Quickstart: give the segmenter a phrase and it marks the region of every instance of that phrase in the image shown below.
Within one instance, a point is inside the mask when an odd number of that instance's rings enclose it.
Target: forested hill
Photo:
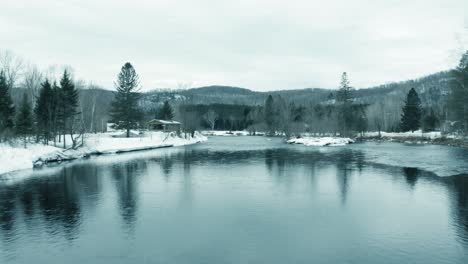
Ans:
[[[244,105],[263,105],[268,95],[280,96],[287,101],[292,101],[297,105],[308,107],[317,104],[331,102],[337,89],[306,88],[302,89],[261,92],[253,91],[245,88],[225,86],[209,86],[182,90],[171,90],[167,89],[155,90],[144,93],[138,105],[148,114],[153,113],[166,101],[175,106],[181,103],[194,105],[199,104],[221,104]],[[368,104],[368,119],[372,130],[372,119],[384,119],[386,124],[385,128],[390,129],[399,122],[401,114],[401,107],[408,91],[414,87],[419,95],[424,109],[432,109],[439,113],[443,113],[446,105],[446,98],[450,91],[449,84],[450,72],[440,72],[417,79],[395,83],[391,83],[369,88],[355,89],[353,96],[357,102]],[[114,95],[114,91],[102,89],[80,89],[81,108],[85,117],[92,112],[100,116],[95,126],[103,126],[107,117],[107,113]],[[25,89],[13,89],[12,94],[14,102],[17,106]]]
[[[226,86],[209,86],[182,90],[155,90],[145,94],[145,100],[154,102],[185,100],[195,104],[205,104],[216,103],[231,104],[262,105],[269,94],[275,95],[279,95],[298,104],[308,104],[326,101],[335,90],[316,88],[311,88],[288,90],[284,90],[261,92],[253,91],[245,88]],[[369,88],[361,88],[357,87],[354,92],[354,96],[359,100],[370,103],[391,97],[395,97],[401,99],[413,86],[422,98],[423,104],[438,105],[443,97],[448,94],[449,90],[448,80],[450,79],[449,72],[440,72],[417,79],[395,83],[391,83]]]
[[[208,104],[212,103],[233,104],[256,105],[262,105],[269,94],[281,96],[288,100],[294,101],[298,104],[308,104],[326,101],[336,90],[316,88],[310,88],[261,92],[253,91],[245,88],[217,85],[182,90],[170,90],[166,89],[154,90],[144,93],[143,98],[143,105],[150,103],[155,103],[159,104],[166,100],[174,102],[183,100],[195,104]],[[449,93],[449,87],[448,82],[450,78],[449,72],[440,72],[417,79],[395,83],[391,83],[369,88],[356,88],[354,92],[355,98],[370,103],[391,97],[402,98],[410,89],[414,87],[421,97],[424,104],[437,105],[442,98]],[[100,90],[100,96],[112,98],[114,92],[106,90]],[[21,89],[13,89],[13,95],[14,99],[19,99],[23,93]],[[81,93],[85,96],[88,93],[96,93],[96,91],[83,89]]]

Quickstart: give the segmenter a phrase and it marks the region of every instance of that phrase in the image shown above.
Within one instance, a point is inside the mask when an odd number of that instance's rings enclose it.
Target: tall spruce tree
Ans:
[[[352,105],[352,93],[353,89],[350,85],[347,74],[346,72],[343,72],[341,78],[340,87],[337,93],[336,98],[337,103],[338,107],[338,128],[339,126],[341,136],[347,136],[352,128],[355,117],[358,113],[354,110],[356,110]]]
[[[172,120],[174,116],[173,109],[169,103],[168,101],[165,101],[158,114],[157,117],[164,120]]]
[[[456,69],[452,70],[451,73],[453,77],[451,83],[451,93],[448,106],[450,111],[452,115],[453,120],[458,121],[462,124],[463,129],[465,133],[468,132],[468,50],[462,57],[459,64]]]
[[[35,121],[36,125],[36,131],[38,136],[42,136],[44,140],[44,144],[48,144],[52,132],[53,122],[53,118],[55,114],[55,107],[54,103],[55,95],[50,83],[47,78],[41,85],[41,89],[38,96],[34,110]]]
[[[138,93],[139,79],[138,75],[132,65],[128,61],[122,67],[117,79],[116,87],[117,91],[113,102],[112,102],[110,111],[111,121],[115,124],[117,128],[126,130],[126,136],[130,138],[130,129],[136,128],[142,117],[142,113],[138,107],[138,101],[141,95]]]
[[[350,83],[346,72],[343,72],[341,78],[340,85],[339,89],[337,93],[337,101],[342,102],[349,102],[352,98],[352,88],[350,85]]]
[[[435,129],[439,124],[439,119],[435,113],[433,109],[432,109],[424,116],[423,121],[423,130],[427,132],[428,131],[434,131]]]
[[[400,129],[405,132],[408,131],[414,132],[414,131],[419,129],[420,127],[421,111],[422,113],[421,106],[421,102],[419,97],[417,93],[414,88],[412,88],[408,93],[406,101],[402,111],[403,112],[401,118]]]
[[[57,134],[60,143],[60,130],[61,132],[63,127],[62,116],[63,116],[62,111],[62,92],[60,86],[58,86],[55,80],[52,86],[53,95],[52,100],[53,98],[53,115],[51,120],[52,120],[51,124],[54,143],[54,146],[56,146]]]
[[[17,135],[24,138],[24,142],[26,147],[27,137],[32,134],[32,118],[31,107],[30,102],[26,93],[25,93],[22,100],[17,117],[16,118],[15,127],[15,131],[16,135]]]
[[[265,121],[267,128],[268,131],[267,131],[269,135],[274,135],[275,131],[274,124],[275,116],[274,101],[272,95],[269,95],[266,100],[265,103],[264,109],[265,109],[264,113],[265,117]]]
[[[77,113],[78,99],[78,92],[67,70],[65,70],[62,77],[60,81],[60,92],[59,96],[60,100],[59,99],[60,105],[60,119],[61,117],[64,138],[63,139],[63,143],[64,149],[66,146],[66,135],[68,132],[71,136],[73,133],[73,124],[75,117]]]
[[[14,105],[12,100],[8,83],[5,75],[3,71],[0,71],[0,142],[9,130],[13,128],[14,124],[13,119],[14,121],[14,116],[15,110]]]

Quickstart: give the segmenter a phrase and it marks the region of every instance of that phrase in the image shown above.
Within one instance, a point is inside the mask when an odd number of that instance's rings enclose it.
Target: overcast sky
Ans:
[[[139,73],[143,89],[164,88],[176,88],[182,84],[196,86],[219,84],[244,87],[257,90],[295,89],[309,87],[337,88],[341,72],[347,71],[352,85],[359,88],[414,78],[453,67],[457,63],[460,52],[468,47],[468,0],[305,0],[301,1],[249,0],[178,1],[174,0],[130,1],[98,0],[2,0],[0,14],[0,49],[9,49],[43,68],[49,65],[70,65],[74,68],[75,76],[111,88],[121,65],[127,61],[131,62]]]

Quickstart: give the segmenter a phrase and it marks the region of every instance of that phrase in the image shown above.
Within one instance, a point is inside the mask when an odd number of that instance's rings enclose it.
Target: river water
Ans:
[[[208,142],[190,146],[110,156],[103,156],[0,177],[0,263],[266,263],[468,263],[468,174],[468,151],[451,147],[407,145],[394,143],[363,143],[342,147],[319,148],[283,144],[281,140],[261,137],[211,137]]]

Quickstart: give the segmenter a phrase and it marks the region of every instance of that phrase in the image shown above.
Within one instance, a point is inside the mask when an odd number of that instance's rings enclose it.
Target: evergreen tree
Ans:
[[[173,109],[169,103],[168,101],[165,101],[159,112],[157,116],[159,119],[168,120],[172,120],[174,116]]]
[[[367,113],[366,112],[368,105],[364,104],[358,104],[353,107],[353,111],[354,121],[353,119],[354,127],[355,131],[360,132],[362,137],[365,130],[366,132],[368,125]]]
[[[66,147],[66,140],[65,140],[67,132],[71,135],[74,133],[73,128],[73,124],[75,117],[77,113],[78,99],[78,92],[67,70],[65,70],[62,77],[60,81],[60,91],[59,95],[60,115],[62,126],[64,138],[63,140],[64,148]]]
[[[25,143],[26,145],[26,138],[30,135],[32,134],[32,119],[31,106],[26,93],[23,96],[22,102],[20,106],[18,114],[16,118],[15,127],[15,131],[18,136],[24,137]]]
[[[349,102],[352,98],[352,88],[350,85],[346,72],[343,72],[341,78],[340,87],[337,93],[337,101],[342,102]]]
[[[56,146],[56,143],[57,135],[59,135],[59,143],[61,139],[60,135],[60,131],[63,131],[63,113],[62,108],[63,110],[62,95],[62,89],[56,84],[55,80],[52,86],[52,101],[50,105],[52,108],[50,112],[48,112],[52,115],[51,118],[51,130],[54,142],[54,146]]]
[[[36,130],[38,134],[44,136],[44,143],[47,144],[50,136],[52,132],[53,123],[53,119],[55,114],[55,95],[50,83],[47,79],[40,85],[42,86],[38,96],[34,110],[34,113],[36,125]]]
[[[269,94],[265,103],[265,110],[264,112],[266,125],[268,130],[268,133],[273,136],[275,131],[274,126],[275,114],[273,97],[270,95]]]
[[[347,136],[352,127],[355,116],[355,110],[352,105],[352,88],[350,85],[346,72],[343,72],[341,79],[340,86],[336,96],[337,96],[336,100],[338,105],[338,128],[339,126],[341,136]]]
[[[454,120],[459,121],[462,125],[465,132],[468,132],[468,50],[463,56],[460,61],[458,67],[451,72],[453,78],[451,82],[451,94],[449,104],[448,104],[450,112],[451,112]]]
[[[434,131],[435,129],[439,124],[439,119],[435,113],[433,109],[431,109],[431,111],[424,117],[423,122],[424,131]]]
[[[142,117],[142,113],[138,107],[138,101],[140,97],[138,91],[139,79],[138,75],[132,65],[128,61],[121,68],[116,85],[117,92],[111,105],[111,109],[110,113],[111,117],[111,121],[115,123],[117,128],[126,130],[126,136],[130,137],[130,129],[136,128]]]
[[[5,75],[3,71],[0,71],[0,133],[3,134],[9,130],[13,128],[13,122],[15,110],[12,100],[8,83]],[[0,141],[2,139],[0,136]]]
[[[414,132],[420,128],[421,111],[421,102],[419,97],[417,93],[414,88],[412,88],[408,93],[406,101],[404,106],[402,110],[402,114],[400,126],[401,130],[405,132],[408,131]]]

